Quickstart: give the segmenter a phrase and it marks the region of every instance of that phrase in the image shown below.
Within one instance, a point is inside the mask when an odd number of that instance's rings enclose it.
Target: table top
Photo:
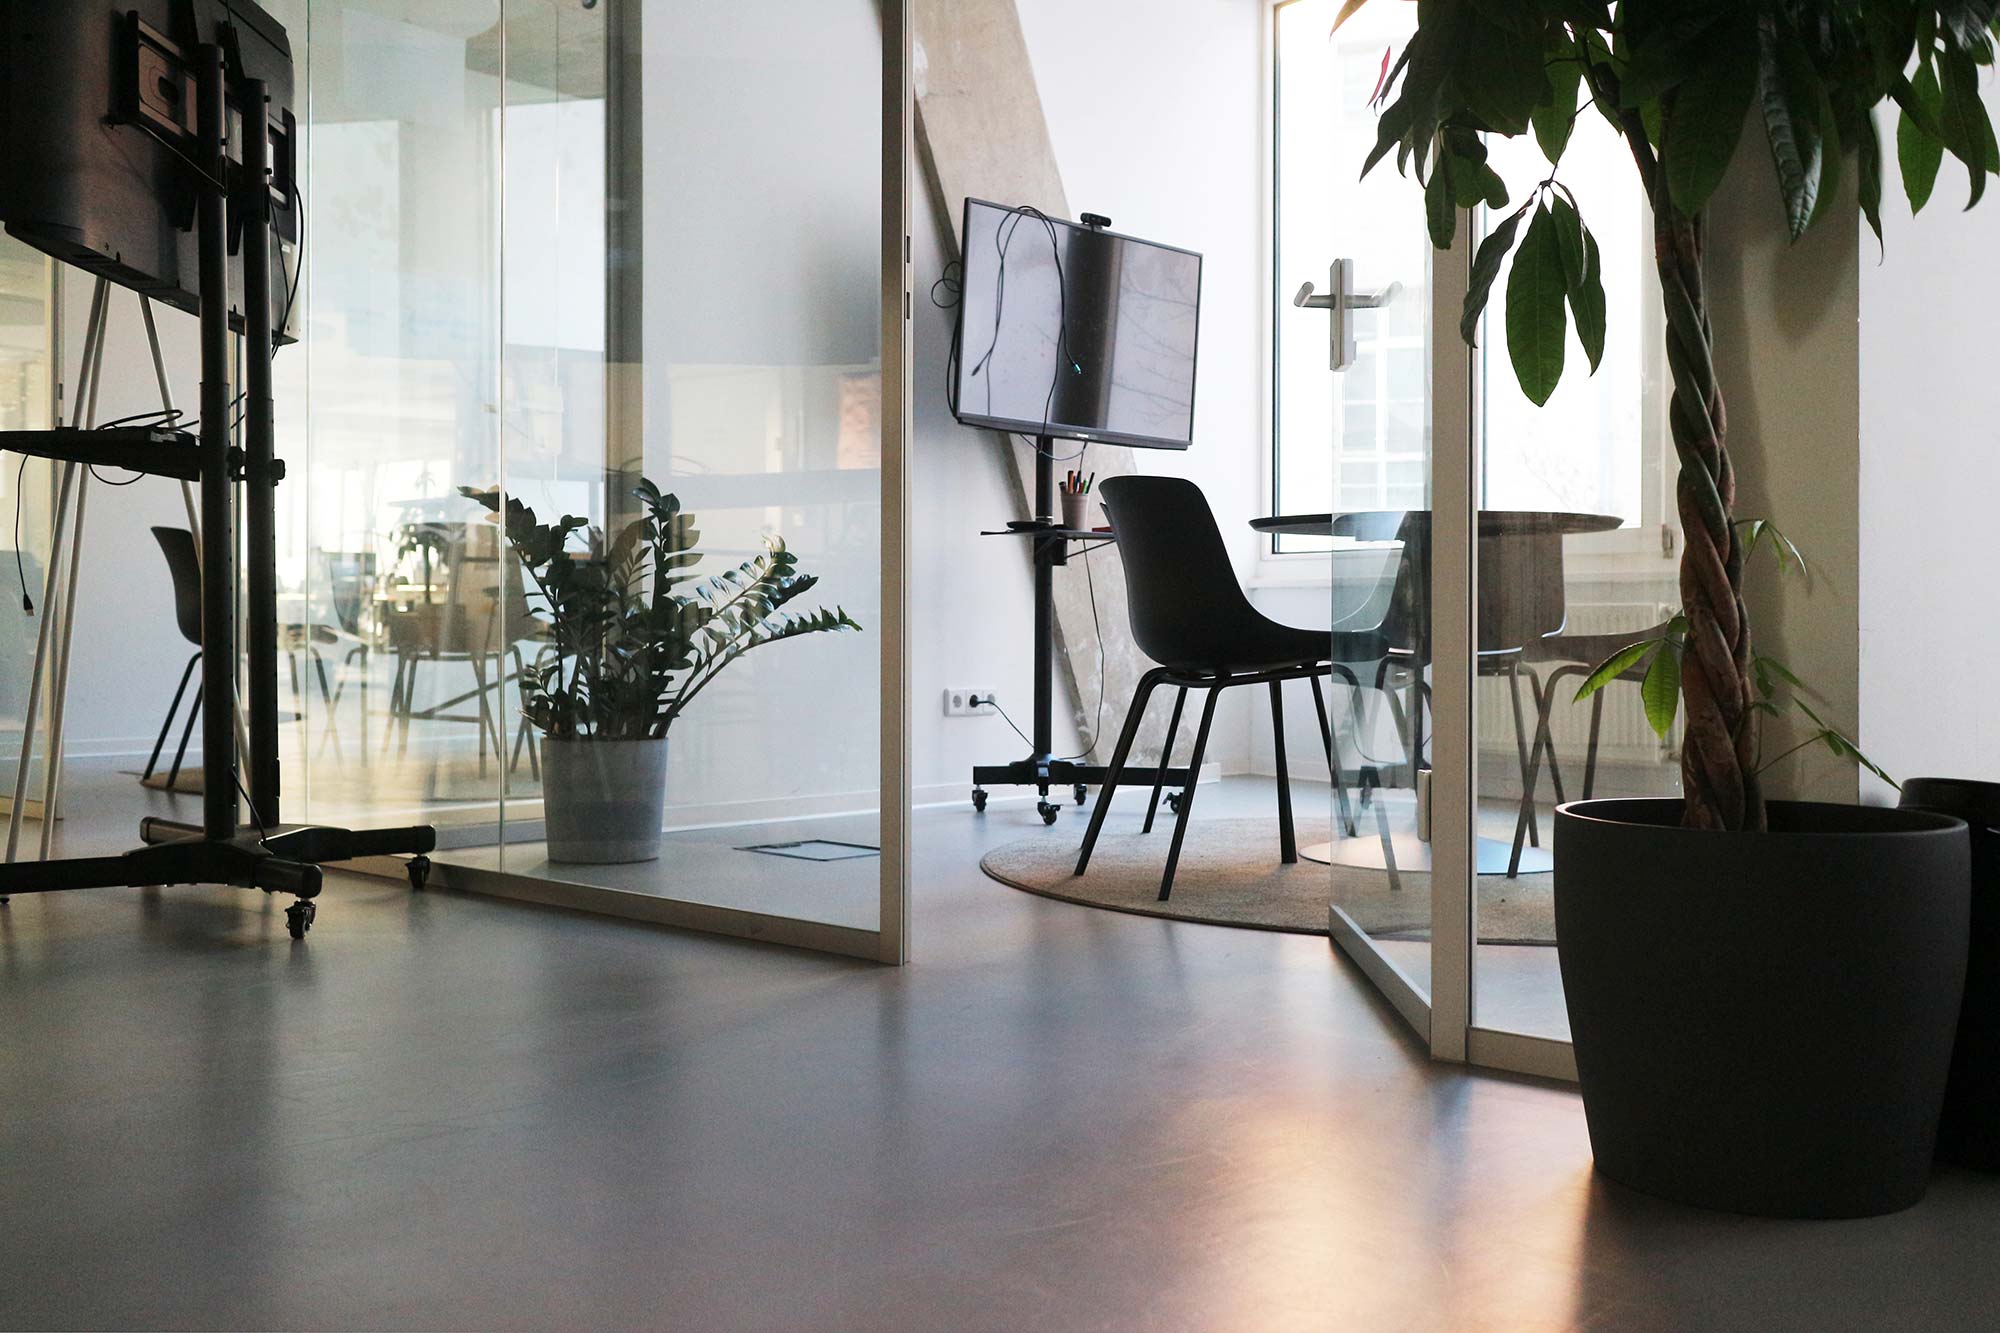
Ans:
[[[1036,536],[1065,538],[1071,540],[1109,540],[1115,536],[1108,526],[1098,529],[1078,529],[1050,526],[1044,527],[1013,528],[980,531],[980,536]]]
[[[1406,522],[1428,527],[1431,515],[1428,509],[1289,514],[1252,519],[1249,525],[1259,532],[1290,535],[1355,537],[1364,540],[1392,540]],[[1480,536],[1565,536],[1613,530],[1624,525],[1619,516],[1551,511],[1481,510],[1478,515]]]

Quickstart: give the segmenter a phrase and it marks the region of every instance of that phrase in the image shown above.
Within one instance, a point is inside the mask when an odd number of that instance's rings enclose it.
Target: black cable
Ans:
[[[296,205],[299,233],[299,240],[295,265],[290,278],[284,309],[274,334],[274,341],[285,333],[289,326],[305,265],[308,230],[305,200],[295,172],[290,191],[291,198]]]
[[[176,422],[183,414],[182,409],[159,409],[135,414],[103,423],[92,428],[99,430],[107,430],[123,426],[143,423],[148,426],[168,427]]]
[[[1103,713],[1107,684],[1105,676],[1106,653],[1095,592],[1093,567],[1089,559],[1099,547],[1093,546],[1082,552],[1093,619],[1093,628],[1096,637],[1099,675],[1099,696],[1089,744],[1082,752],[1064,758],[1072,761],[1085,758],[1094,750],[1097,742],[1101,738]]]
[[[25,470],[29,455],[23,454],[17,470],[16,493],[13,528],[13,537],[16,555],[17,575],[20,585],[24,615],[32,616],[36,613],[25,579],[25,559],[20,536]]]
[[[125,480],[110,480],[98,472],[94,464],[85,464],[91,477],[103,485],[117,487],[129,486],[143,479],[147,474],[140,472],[135,472]]]
[[[944,311],[962,306],[963,290],[963,261],[953,260],[947,263],[938,279],[930,287],[930,300],[935,307]],[[952,335],[945,368],[945,397],[949,411],[956,417],[959,406],[957,376],[961,358],[962,338],[962,320],[954,318]],[[939,300],[939,289],[943,288],[950,300]],[[955,268],[958,276],[952,276]]]
[[[238,770],[233,776],[237,790],[242,795],[244,802],[259,833],[259,844],[268,850],[269,829],[265,824]]]
[[[1065,365],[1079,376],[1084,371],[1070,351],[1067,336],[1067,285],[1059,233],[1055,223],[1038,209],[1025,204],[1010,210],[1008,218],[995,229],[994,240],[999,262],[995,286],[995,306],[992,339],[987,350],[970,372],[974,378],[987,371],[997,349],[1004,311],[1008,253],[1021,218],[1032,218],[1040,222],[1049,239],[1058,282],[1058,306],[1059,320],[1056,347],[1056,363],[1045,399],[1041,428],[1031,447],[1053,461],[1066,461],[1080,455],[1056,456],[1043,448],[1039,439],[1047,435],[1053,408],[1053,399]],[[991,412],[991,378],[988,374],[986,382],[988,416]]]
[[[991,696],[975,702],[974,707],[992,707],[1023,742],[1027,744],[1032,752],[1034,748],[1034,741],[1020,729],[1002,707]]]

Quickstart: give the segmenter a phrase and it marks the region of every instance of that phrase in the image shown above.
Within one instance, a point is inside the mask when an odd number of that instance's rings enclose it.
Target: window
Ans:
[[[1367,7],[1333,34],[1336,0],[1285,0],[1273,9],[1273,436],[1296,444],[1271,456],[1274,513],[1421,507],[1428,502],[1427,296],[1409,277],[1429,272],[1421,197],[1390,171],[1356,182],[1355,175],[1376,135],[1371,100],[1384,71],[1384,53],[1406,40],[1415,18],[1408,6]],[[1328,314],[1292,305],[1292,295],[1305,280],[1325,291],[1333,258],[1357,258],[1357,280],[1366,287],[1396,276],[1406,288],[1398,302],[1356,320],[1356,362],[1340,377],[1328,371]],[[1331,549],[1325,539],[1280,537],[1274,549],[1286,553]]]
[[[1664,492],[1672,473],[1663,469],[1668,392],[1658,285],[1653,265],[1650,211],[1623,140],[1592,110],[1580,117],[1557,176],[1573,193],[1600,248],[1609,321],[1601,364],[1593,375],[1572,325],[1565,356],[1565,376],[1548,402],[1538,408],[1522,394],[1505,346],[1505,280],[1497,283],[1485,318],[1478,353],[1483,503],[1492,508],[1617,514],[1627,525],[1599,549],[1645,549],[1659,556],[1658,527],[1672,511]],[[1520,202],[1550,168],[1533,137],[1490,141],[1491,161]],[[1498,220],[1482,210],[1477,229],[1482,239]]]
[[[1409,508],[1427,505],[1429,462],[1427,292],[1409,290],[1387,307],[1355,318],[1357,361],[1339,376],[1328,371],[1328,315],[1292,305],[1303,280],[1324,291],[1332,258],[1358,255],[1357,285],[1370,289],[1369,266],[1397,276],[1427,273],[1428,245],[1420,189],[1385,161],[1365,181],[1356,178],[1377,131],[1373,94],[1416,22],[1412,5],[1368,6],[1335,31],[1338,0],[1279,0],[1272,7],[1272,405],[1271,504],[1279,513]],[[1622,141],[1593,111],[1581,115],[1560,172],[1600,243],[1611,324],[1600,368],[1590,376],[1572,329],[1566,379],[1548,404],[1538,409],[1520,393],[1500,332],[1504,318],[1504,278],[1495,290],[1476,360],[1485,506],[1614,514],[1625,522],[1619,531],[1576,540],[1578,556],[1662,557],[1661,525],[1674,523],[1665,412],[1668,391],[1656,279],[1652,271],[1649,210]],[[1519,199],[1549,170],[1532,136],[1492,141],[1493,162]],[[1328,540],[1280,537],[1271,546],[1276,555],[1333,549]]]

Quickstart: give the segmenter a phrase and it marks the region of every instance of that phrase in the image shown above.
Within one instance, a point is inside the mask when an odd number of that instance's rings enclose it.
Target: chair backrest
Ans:
[[[1137,646],[1153,660],[1170,665],[1228,662],[1247,634],[1256,633],[1262,620],[1239,586],[1221,535],[1204,495],[1194,483],[1175,477],[1129,475],[1106,479],[1101,488],[1103,504],[1112,526],[1125,573],[1130,621]]]
[[[1560,534],[1536,530],[1528,516],[1505,511],[1485,511],[1480,514],[1478,534],[1478,652],[1491,653],[1518,651],[1565,628],[1566,614],[1563,539]],[[1398,540],[1402,549],[1396,565],[1395,588],[1381,629],[1390,643],[1428,662],[1431,658],[1431,627],[1428,620],[1432,550],[1431,513],[1425,509],[1403,512],[1385,511],[1335,516],[1334,535],[1370,541]]]
[[[1561,632],[1566,624],[1566,590],[1563,537],[1557,533],[1507,531],[1504,512],[1483,516],[1479,541],[1477,601],[1479,652],[1488,653],[1528,649],[1536,640]]]
[[[200,647],[202,641],[201,588],[200,572],[195,540],[190,531],[169,527],[153,527],[151,531],[161,549],[171,576],[178,628],[188,642]]]
[[[338,626],[350,635],[365,638],[364,620],[369,598],[374,591],[377,560],[373,553],[322,552],[318,553],[322,564],[322,583]]]

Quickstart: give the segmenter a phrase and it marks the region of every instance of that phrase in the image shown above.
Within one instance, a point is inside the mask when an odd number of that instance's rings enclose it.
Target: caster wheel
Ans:
[[[432,867],[432,862],[428,856],[420,855],[413,858],[406,866],[411,890],[419,892],[425,890]]]
[[[988,797],[988,792],[981,788],[975,788],[972,793],[972,801],[975,812],[983,813],[987,807]]]
[[[1074,786],[1073,790],[1074,804],[1081,809],[1088,801],[1088,790],[1085,784],[1079,783]]]
[[[1166,799],[1169,810],[1177,815],[1181,812],[1184,801],[1184,793],[1176,791],[1167,794]]]
[[[287,928],[292,938],[296,940],[304,939],[316,916],[316,907],[312,901],[302,899],[296,901],[286,909]]]
[[[1037,809],[1045,825],[1053,825],[1057,820],[1060,810],[1058,806],[1045,800],[1038,802]]]

